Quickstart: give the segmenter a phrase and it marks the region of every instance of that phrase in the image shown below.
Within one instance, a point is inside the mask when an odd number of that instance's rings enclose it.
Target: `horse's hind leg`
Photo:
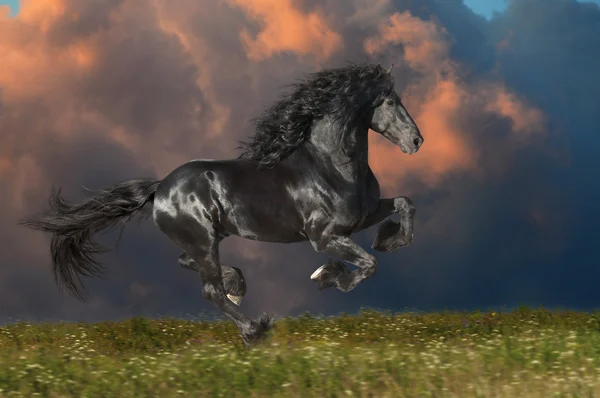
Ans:
[[[239,306],[247,291],[247,288],[243,274],[239,268],[221,264],[221,270],[223,277],[223,283],[227,297],[235,304]],[[185,252],[180,255],[178,262],[180,266],[184,268],[199,272],[199,265]]]
[[[262,314],[257,320],[252,320],[236,310],[235,306],[227,297],[223,279],[223,274],[219,259],[219,245],[220,239],[215,230],[207,230],[201,223],[194,227],[188,224],[186,229],[180,229],[170,220],[163,223],[165,228],[160,228],[181,247],[198,266],[199,272],[203,281],[203,297],[211,301],[226,315],[234,322],[239,329],[244,343],[248,345],[261,339],[272,326],[272,319],[266,314]],[[161,225],[160,218],[157,223]]]
[[[198,266],[198,270],[204,284],[202,288],[202,296],[211,301],[229,318],[234,322],[240,331],[244,344],[249,345],[253,342],[261,339],[272,326],[272,319],[266,314],[262,314],[259,318],[254,320],[237,311],[236,306],[228,299],[223,282],[223,273],[219,259],[219,242],[223,239],[212,226],[212,221],[205,219],[198,219],[187,215],[179,214],[174,217],[168,213],[156,210],[155,204],[154,220],[161,231],[177,244]]]
[[[179,256],[178,260],[178,264],[183,268],[191,270],[197,272],[199,272],[199,266],[188,254],[184,252]]]

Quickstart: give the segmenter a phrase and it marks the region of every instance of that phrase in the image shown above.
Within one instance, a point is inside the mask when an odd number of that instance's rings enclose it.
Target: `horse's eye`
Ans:
[[[387,99],[386,102],[386,104],[391,106],[395,104],[395,100],[390,98],[391,99]]]

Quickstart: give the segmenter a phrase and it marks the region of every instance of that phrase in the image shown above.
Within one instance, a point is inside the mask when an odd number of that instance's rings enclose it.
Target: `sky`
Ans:
[[[489,19],[493,17],[496,12],[502,14],[506,9],[508,4],[508,0],[464,0],[464,4],[470,8],[476,13],[483,16],[487,19]],[[600,5],[600,0],[577,0],[583,3],[591,3]]]
[[[507,0],[464,0],[464,4],[471,8],[474,12],[483,16],[489,19],[496,13],[501,13],[507,8]],[[20,8],[20,0],[0,0],[0,5],[4,4],[9,6],[11,10],[10,15],[15,17],[18,13]],[[589,0],[586,2],[600,4],[600,0]]]
[[[486,17],[488,19],[492,17],[494,13],[499,13],[503,12],[506,8],[507,4],[505,0],[464,0],[464,4],[471,8],[474,12]]]
[[[600,193],[600,170],[597,99],[600,95],[600,7],[595,4],[568,0],[508,0],[506,8],[488,19],[459,0],[185,0],[176,3],[165,0],[24,0],[16,17],[0,6],[0,203],[0,323],[17,319],[94,321],[135,316],[183,316],[215,311],[201,295],[199,274],[177,267],[178,249],[149,220],[127,225],[118,249],[100,257],[109,270],[105,279],[85,279],[91,299],[87,304],[59,294],[52,277],[48,236],[16,226],[18,219],[44,209],[52,186],[60,186],[70,202],[84,198],[80,185],[95,189],[135,177],[161,178],[191,158],[235,158],[239,141],[252,133],[248,121],[273,102],[285,86],[304,73],[354,62],[393,63],[397,90],[426,140],[418,154],[408,156],[379,136],[370,136],[369,160],[386,196],[409,195],[417,207],[414,244],[393,253],[374,253],[379,259],[378,273],[348,294],[333,290],[318,291],[308,276],[328,259],[306,243],[282,245],[228,238],[221,245],[222,262],[242,268],[249,288],[241,308],[250,317],[265,311],[277,316],[296,315],[307,311],[324,314],[355,312],[362,307],[393,310],[500,309],[522,304],[555,308],[590,309],[600,307],[600,270],[597,251]],[[375,236],[376,227],[354,236],[357,242],[368,249]],[[113,249],[118,230],[103,235],[100,241]]]
[[[18,14],[20,7],[20,0],[0,0],[0,6],[7,6],[11,9],[10,10],[9,16],[14,17]]]

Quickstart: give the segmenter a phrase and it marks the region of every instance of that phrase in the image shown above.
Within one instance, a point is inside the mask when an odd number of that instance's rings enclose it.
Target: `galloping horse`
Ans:
[[[383,221],[372,247],[379,251],[393,251],[412,242],[415,207],[408,197],[381,199],[379,185],[368,164],[368,129],[380,134],[409,154],[417,152],[423,143],[423,137],[395,91],[392,74],[379,65],[351,65],[342,68],[328,69],[309,74],[291,86],[290,90],[254,121],[255,133],[250,141],[242,143],[243,152],[237,160],[193,160],[176,168],[162,180],[135,179],[112,185],[79,204],[68,204],[53,188],[47,211],[20,224],[51,233],[51,251],[55,280],[59,288],[66,287],[77,299],[86,300],[80,276],[100,275],[105,270],[92,256],[106,250],[93,240],[94,234],[127,221],[136,213],[153,208],[153,218],[158,228],[184,251],[178,260],[181,266],[199,271],[203,284],[202,296],[211,301],[236,324],[246,346],[258,340],[272,327],[272,319],[266,313],[252,320],[235,308],[245,293],[245,282],[240,269],[219,264],[219,242],[231,235],[258,241],[286,243],[309,241],[317,252],[327,253],[331,259],[310,275],[320,289],[334,287],[346,293],[377,272],[377,259],[353,241],[351,235]],[[349,270],[344,262],[355,265],[357,269]],[[399,223],[390,219],[393,214],[399,215]]]

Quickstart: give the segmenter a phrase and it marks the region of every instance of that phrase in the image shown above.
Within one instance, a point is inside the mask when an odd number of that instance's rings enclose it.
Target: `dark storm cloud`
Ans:
[[[540,261],[530,252],[530,267],[524,271],[529,281],[536,284],[539,292],[535,299],[555,305],[590,307],[597,306],[600,298],[595,284],[599,276],[595,251],[598,236],[597,227],[600,217],[596,209],[600,196],[600,161],[597,155],[600,148],[600,138],[597,133],[600,120],[595,104],[600,93],[600,80],[595,71],[600,68],[600,8],[593,4],[563,0],[549,3],[533,0],[525,2],[512,2],[504,15],[492,21],[492,30],[496,37],[505,37],[506,45],[499,57],[499,71],[510,85],[521,88],[551,116],[553,126],[558,132],[547,145],[568,151],[570,156],[561,158],[561,163],[531,163],[528,168],[535,171],[530,180],[540,202],[542,222],[552,224],[553,220],[561,220],[553,231],[563,243],[560,250]]]
[[[460,39],[449,21],[455,18],[446,6],[447,13],[437,15],[454,39],[452,55],[470,65],[475,65],[467,79],[472,82],[483,77],[501,78],[507,87],[524,96],[544,112],[547,122],[547,133],[535,138],[532,144],[511,156],[504,144],[508,127],[469,116],[471,131],[462,129],[481,151],[479,166],[484,179],[450,178],[431,192],[421,191],[414,199],[421,203],[418,217],[431,218],[431,230],[420,230],[420,236],[430,236],[446,226],[447,230],[433,242],[423,238],[417,243],[396,277],[385,279],[391,287],[377,290],[388,293],[373,302],[380,306],[408,306],[426,309],[512,305],[523,303],[582,308],[596,308],[599,298],[596,282],[600,276],[594,261],[599,217],[594,208],[600,197],[598,182],[600,161],[597,157],[600,141],[597,135],[598,113],[593,110],[595,98],[600,94],[600,81],[594,72],[600,65],[598,46],[600,13],[597,7],[572,1],[514,1],[503,16],[493,19],[485,31],[485,40],[475,37],[484,60],[477,59],[475,52],[460,51],[456,48],[473,46],[472,42]],[[447,245],[443,242],[458,232],[464,240]],[[361,299],[366,300],[376,294],[369,286]],[[500,179],[495,175],[500,168],[503,172]],[[399,293],[392,293],[392,283]],[[463,8],[460,14],[469,12]]]
[[[187,2],[171,5],[130,0],[85,2],[40,0],[25,4],[18,20],[0,20],[0,49],[15,54],[0,67],[0,181],[11,189],[0,194],[0,234],[2,250],[0,274],[0,317],[96,319],[213,310],[200,296],[198,275],[177,267],[178,250],[149,222],[128,224],[118,251],[102,257],[109,266],[109,279],[87,282],[94,301],[85,305],[57,295],[50,271],[46,238],[14,226],[18,217],[40,209],[52,185],[61,185],[72,200],[81,198],[78,183],[95,189],[133,176],[162,176],[189,158],[234,157],[237,140],[249,132],[246,121],[274,99],[280,87],[302,73],[348,61],[394,63],[398,88],[427,138],[422,153],[409,158],[378,140],[372,141],[371,161],[388,194],[410,194],[418,205],[416,239],[412,247],[392,254],[378,254],[381,266],[377,276],[349,294],[317,290],[307,276],[327,259],[306,245],[274,245],[231,239],[222,244],[222,262],[242,267],[250,289],[245,306],[253,315],[264,310],[279,313],[352,311],[363,305],[396,309],[513,305],[526,301],[537,304],[591,307],[598,301],[591,264],[597,226],[598,162],[592,153],[599,148],[594,126],[600,121],[593,105],[600,92],[600,80],[594,74],[600,61],[599,9],[572,1],[523,1],[511,3],[506,13],[487,22],[458,1],[256,1],[246,0]],[[369,246],[375,231],[368,231],[357,236],[362,245]],[[112,247],[117,232],[101,238]]]

